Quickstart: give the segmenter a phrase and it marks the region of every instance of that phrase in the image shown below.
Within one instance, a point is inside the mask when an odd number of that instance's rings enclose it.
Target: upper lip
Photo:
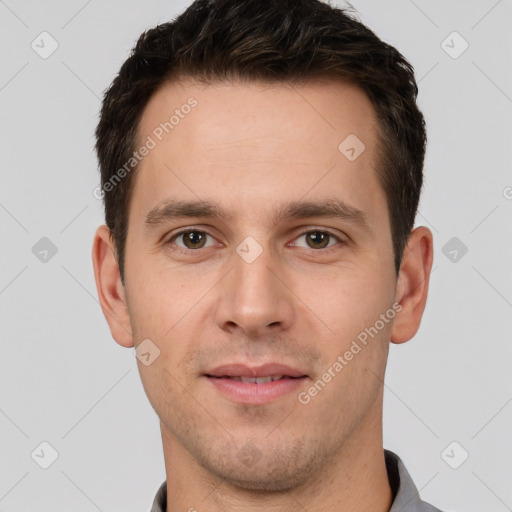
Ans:
[[[276,375],[279,375],[291,377],[303,377],[308,375],[298,369],[285,365],[277,363],[269,363],[258,366],[250,366],[242,364],[224,364],[206,372],[205,375],[213,377],[264,377]]]

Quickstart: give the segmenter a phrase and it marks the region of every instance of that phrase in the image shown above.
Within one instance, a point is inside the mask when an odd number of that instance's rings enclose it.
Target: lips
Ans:
[[[305,381],[309,379],[308,375],[296,368],[276,363],[271,363],[256,367],[239,364],[228,364],[217,367],[204,374],[208,382],[223,396],[233,402],[242,404],[261,405],[275,401],[284,396],[298,391]]]

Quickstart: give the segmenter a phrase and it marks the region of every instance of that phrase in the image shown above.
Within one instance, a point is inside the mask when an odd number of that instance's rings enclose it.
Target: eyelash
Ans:
[[[295,239],[299,238],[302,236],[313,233],[318,233],[325,234],[335,239],[338,243],[328,247],[317,249],[309,248],[310,251],[317,252],[329,253],[331,249],[336,249],[339,244],[344,244],[345,243],[340,237],[329,231],[322,229],[310,229],[299,234]],[[167,245],[173,245],[175,239],[186,233],[194,232],[198,232],[214,238],[211,234],[206,231],[189,227],[174,234],[164,243]],[[196,253],[205,248],[193,249],[185,249],[178,246],[173,247],[173,251],[187,255],[192,253]],[[304,249],[308,248],[301,248]]]

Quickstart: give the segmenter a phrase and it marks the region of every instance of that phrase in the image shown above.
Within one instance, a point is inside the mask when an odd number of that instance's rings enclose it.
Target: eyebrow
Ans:
[[[323,200],[311,201],[290,201],[273,210],[272,217],[274,224],[286,220],[303,219],[317,217],[338,219],[351,222],[370,232],[367,213],[336,198],[328,198]],[[145,226],[149,229],[178,218],[210,218],[228,221],[236,217],[222,208],[219,204],[208,201],[198,200],[185,201],[169,199],[162,202],[148,213],[145,220]]]

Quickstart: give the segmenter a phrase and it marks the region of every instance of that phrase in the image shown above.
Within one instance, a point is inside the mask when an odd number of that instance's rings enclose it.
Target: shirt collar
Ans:
[[[389,482],[393,495],[393,501],[389,512],[441,512],[440,510],[421,500],[418,490],[405,466],[399,456],[388,450],[384,450],[385,454],[385,459]]]

